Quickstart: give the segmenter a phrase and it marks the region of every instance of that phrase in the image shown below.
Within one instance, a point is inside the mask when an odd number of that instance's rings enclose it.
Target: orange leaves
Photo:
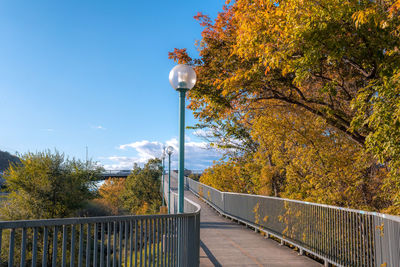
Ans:
[[[393,4],[389,9],[389,13],[392,17],[397,15],[397,16],[399,15],[400,7],[400,0],[396,0]]]
[[[186,51],[186,48],[182,49],[174,48],[174,51],[168,53],[168,58],[173,60],[179,64],[183,64],[190,63],[192,60],[191,56],[190,58]]]
[[[210,17],[200,12],[199,11],[195,17],[194,15],[194,19],[200,22],[200,25],[203,27],[210,27],[212,25]]]
[[[99,189],[99,194],[101,198],[98,201],[105,205],[111,211],[113,215],[117,215],[120,213],[120,209],[122,205],[122,201],[121,196],[124,190],[125,183],[125,179],[121,178],[108,178],[104,183]]]

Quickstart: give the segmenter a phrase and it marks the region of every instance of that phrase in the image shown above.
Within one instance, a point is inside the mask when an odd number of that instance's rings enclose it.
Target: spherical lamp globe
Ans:
[[[168,146],[166,150],[166,152],[169,156],[170,155],[172,154],[174,150],[172,146]]]
[[[196,82],[196,74],[192,67],[188,65],[184,64],[179,64],[173,68],[170,72],[169,76],[169,80],[172,87],[176,90],[182,89],[186,89],[189,90],[193,88]]]

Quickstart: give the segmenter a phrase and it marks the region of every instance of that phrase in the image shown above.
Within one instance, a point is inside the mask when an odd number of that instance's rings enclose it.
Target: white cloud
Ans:
[[[104,168],[107,170],[119,170],[132,169],[135,162],[139,164],[142,163],[141,165],[146,162],[139,162],[142,161],[138,158],[134,157],[114,156],[110,156],[112,157],[108,157],[104,158],[105,157],[100,158],[100,159],[109,161],[111,163],[107,164],[104,164]]]
[[[91,126],[92,129],[101,130],[106,130],[106,128],[100,125],[95,125],[97,126]]]
[[[53,132],[54,132],[54,129],[50,128],[46,128],[48,129],[42,129],[42,131]]]
[[[119,149],[129,152],[130,148],[136,152],[137,156],[135,157],[111,156],[113,157],[102,158],[112,162],[111,164],[106,164],[103,166],[107,169],[131,169],[134,163],[142,165],[152,158],[160,158],[162,154],[162,150],[163,146],[173,146],[174,152],[171,157],[171,168],[176,169],[178,164],[178,141],[175,137],[163,143],[156,141],[150,141],[146,140],[120,145]],[[185,142],[185,168],[195,170],[204,169],[212,165],[213,161],[217,160],[221,157],[222,153],[214,149],[209,148],[208,143],[204,142],[197,142],[188,140],[190,141]],[[168,161],[166,160],[166,166]]]

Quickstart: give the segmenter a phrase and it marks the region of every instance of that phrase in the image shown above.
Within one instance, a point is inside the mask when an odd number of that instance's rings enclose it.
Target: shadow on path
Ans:
[[[200,246],[203,250],[207,256],[210,261],[214,264],[214,266],[218,267],[222,267],[222,266],[215,257],[205,244],[200,240]]]
[[[200,225],[201,228],[209,228],[220,229],[224,229],[237,228],[237,225],[233,224],[231,224],[224,222],[201,222]]]

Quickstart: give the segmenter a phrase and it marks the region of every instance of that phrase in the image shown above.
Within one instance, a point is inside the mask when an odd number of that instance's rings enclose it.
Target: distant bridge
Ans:
[[[113,177],[120,178],[126,178],[130,175],[132,171],[130,170],[106,170],[102,173],[101,174],[101,178],[102,176],[103,180],[110,178],[115,178]]]
[[[101,180],[105,180],[109,178],[126,178],[131,174],[132,170],[106,170],[102,173],[101,174]],[[202,174],[203,172],[203,170],[185,170],[185,175],[187,176],[191,174]],[[177,173],[177,170],[174,170],[172,171]],[[168,173],[167,170],[166,173]]]

